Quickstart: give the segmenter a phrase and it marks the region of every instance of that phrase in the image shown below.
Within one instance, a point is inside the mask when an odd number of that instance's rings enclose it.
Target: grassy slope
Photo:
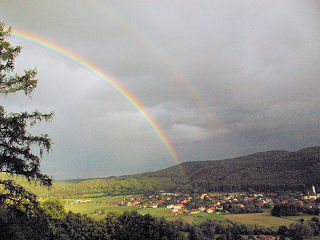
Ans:
[[[100,220],[104,218],[108,212],[114,211],[117,212],[122,213],[126,211],[131,211],[140,209],[137,207],[130,207],[124,206],[118,207],[120,206],[111,205],[110,202],[116,201],[124,197],[129,197],[127,196],[117,196],[113,197],[105,197],[93,199],[91,199],[92,201],[85,203],[71,204],[69,203],[77,199],[67,199],[63,200],[64,205],[67,212],[70,211],[77,213],[86,214],[91,217],[97,220]],[[98,215],[94,215],[94,214],[96,210],[102,210],[104,214]]]
[[[283,225],[284,225],[288,226],[293,223],[298,223],[294,220],[284,218],[280,218],[271,216],[269,213],[254,213],[252,214],[233,214],[225,215],[225,218],[231,220],[231,221],[240,223],[246,225],[252,225],[250,226],[258,225],[266,227],[277,227]]]
[[[125,211],[131,211],[135,210],[141,214],[149,214],[155,217],[163,217],[170,221],[174,221],[180,219],[185,222],[190,223],[197,224],[205,221],[209,219],[216,220],[225,221],[230,220],[241,224],[253,226],[256,225],[272,228],[271,227],[277,228],[282,225],[288,226],[293,223],[297,223],[299,219],[304,218],[302,219],[308,220],[314,216],[304,216],[286,217],[280,218],[271,216],[268,212],[263,213],[241,214],[209,214],[205,213],[193,215],[175,215],[171,213],[169,209],[163,208],[155,208],[157,209],[150,208],[128,207],[122,207],[111,205],[110,206],[110,202],[123,198],[123,196],[118,196],[114,197],[107,197],[92,199],[92,202],[75,204],[71,205],[66,203],[76,199],[64,200],[66,210],[84,214],[86,214],[91,217],[98,220],[103,219],[106,214],[111,211],[115,211],[121,213]],[[105,212],[101,215],[92,215],[97,210],[102,210]]]

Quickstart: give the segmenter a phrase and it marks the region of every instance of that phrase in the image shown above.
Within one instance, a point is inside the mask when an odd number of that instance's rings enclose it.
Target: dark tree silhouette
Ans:
[[[40,160],[45,150],[49,152],[51,145],[51,139],[45,134],[40,136],[36,136],[27,131],[29,127],[33,126],[41,121],[47,121],[53,118],[53,113],[45,114],[35,111],[32,113],[25,112],[17,113],[7,113],[2,105],[0,105],[0,171],[3,172],[25,176],[29,179],[38,179],[45,185],[51,185],[51,180],[48,176],[41,173],[40,168]],[[25,70],[24,74],[20,75],[17,74],[13,75],[14,65],[15,59],[21,50],[20,46],[16,47],[12,47],[6,39],[10,36],[11,29],[5,30],[3,23],[0,23],[0,95],[5,95],[16,92],[23,91],[26,95],[30,95],[37,86],[37,80],[34,79],[37,73],[36,70]],[[34,146],[38,146],[39,154],[35,153]]]
[[[12,175],[14,174],[26,177],[29,181],[33,179],[39,180],[44,185],[51,186],[51,177],[41,173],[40,166],[40,161],[45,151],[49,152],[51,145],[51,139],[45,134],[36,136],[28,132],[29,128],[42,121],[47,121],[52,119],[54,113],[45,114],[35,111],[31,113],[26,112],[16,113],[7,113],[4,106],[0,105],[0,172]],[[35,78],[37,73],[36,70],[25,70],[23,74],[19,75],[13,73],[15,65],[15,60],[21,50],[20,46],[12,46],[7,40],[11,33],[11,28],[6,30],[4,24],[0,22],[0,97],[15,93],[21,91],[30,96],[38,84]],[[0,207],[9,209],[12,208],[18,208],[26,212],[30,209],[38,206],[35,195],[27,192],[20,186],[16,185],[12,180],[8,180],[0,179]]]

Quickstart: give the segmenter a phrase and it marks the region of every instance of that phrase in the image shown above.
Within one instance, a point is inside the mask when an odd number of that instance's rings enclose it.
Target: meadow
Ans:
[[[142,215],[149,214],[158,218],[162,217],[169,221],[181,220],[186,223],[193,224],[198,224],[210,220],[231,221],[236,223],[253,226],[262,226],[268,228],[276,228],[282,225],[288,226],[293,223],[297,223],[301,219],[308,220],[314,216],[305,216],[279,217],[270,216],[270,212],[245,214],[230,214],[214,213],[212,214],[204,213],[192,215],[187,214],[179,215],[174,215],[168,208],[143,208],[136,206],[119,206],[111,204],[113,201],[117,201],[123,198],[127,198],[134,195],[119,196],[94,198],[90,198],[91,202],[72,204],[69,203],[78,199],[64,199],[60,200],[65,206],[66,211],[71,211],[77,213],[85,214],[97,220],[103,219],[111,211],[122,213],[126,211],[136,211]]]
[[[227,219],[233,222],[239,223],[252,226],[256,225],[273,228],[274,227],[278,227],[282,225],[287,226],[287,227],[291,224],[300,222],[299,221],[299,220],[304,219],[305,221],[310,219],[315,216],[313,216],[305,215],[301,216],[279,217],[271,216],[269,212],[266,212],[262,213],[240,214],[228,214],[224,215],[225,219]]]
[[[59,199],[64,204],[66,212],[71,211],[77,213],[85,214],[97,220],[103,219],[110,211],[122,213],[126,211],[136,211],[141,214],[149,214],[155,217],[163,217],[167,220],[174,221],[179,219],[190,224],[197,224],[205,221],[209,219],[213,220],[230,221],[246,225],[257,225],[265,227],[277,227],[283,225],[288,226],[293,223],[297,223],[301,219],[308,220],[314,216],[277,217],[271,216],[269,212],[246,214],[212,214],[204,213],[193,215],[175,215],[165,208],[143,208],[136,206],[119,206],[112,204],[114,201],[118,201],[123,198],[134,197],[139,195],[128,195],[108,196],[104,193],[87,193],[81,192],[81,195],[75,186],[82,182],[77,180],[69,181],[54,181],[51,188],[44,187],[35,181],[29,183],[25,178],[4,174],[0,174],[1,179],[11,179],[24,186],[27,190],[32,192],[37,195],[39,200],[43,201],[47,199]],[[78,199],[89,199],[92,201],[84,203],[69,204]],[[217,192],[218,196],[221,193]]]
[[[165,208],[143,208],[136,206],[119,206],[112,204],[112,202],[121,200],[123,198],[128,198],[136,195],[123,195],[119,196],[115,196],[92,198],[86,198],[91,200],[90,202],[72,204],[70,203],[80,199],[75,198],[65,199],[59,199],[64,204],[66,212],[71,211],[77,213],[86,214],[94,219],[99,220],[103,219],[109,212],[115,212],[122,213],[126,211],[137,211],[140,215],[149,214],[155,217],[161,218],[162,217],[170,221],[181,220],[186,223],[193,224],[197,224],[205,221],[209,219],[216,220],[225,220],[226,218],[221,214],[211,214],[205,213],[194,215],[174,215],[169,209]],[[82,201],[87,199],[85,198],[81,198]]]
[[[122,213],[126,211],[132,211],[140,209],[138,208],[140,207],[132,206],[131,207],[125,206],[119,206],[111,204],[111,202],[120,200],[121,198],[130,197],[128,196],[117,196],[113,197],[90,198],[91,201],[83,203],[70,204],[73,202],[79,199],[67,199],[59,200],[64,204],[66,212],[71,211],[77,213],[85,214],[88,216],[92,217],[93,219],[100,220],[104,218],[107,214],[109,212],[115,212]],[[84,200],[86,199],[82,199],[80,200]]]

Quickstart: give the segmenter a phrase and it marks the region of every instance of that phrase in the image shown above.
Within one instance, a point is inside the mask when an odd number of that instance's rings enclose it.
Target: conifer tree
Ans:
[[[0,172],[12,175],[13,174],[26,177],[29,181],[33,179],[39,180],[43,185],[50,186],[52,181],[50,177],[42,173],[40,169],[40,161],[44,153],[51,149],[51,141],[47,134],[43,134],[37,137],[29,132],[31,127],[42,121],[48,121],[52,119],[53,113],[46,114],[36,111],[31,113],[25,112],[16,113],[6,112],[4,106],[0,104]],[[11,28],[5,30],[5,25],[0,22],[0,99],[9,94],[13,94],[20,91],[24,92],[25,95],[31,95],[37,85],[37,80],[35,79],[37,72],[36,70],[26,70],[21,75],[13,73],[15,66],[15,60],[21,50],[21,46],[12,46],[7,40],[11,34]],[[8,201],[17,205],[24,203],[23,197],[29,199],[28,202],[32,202],[35,197],[33,194],[28,193],[21,187],[16,185],[13,181],[7,180],[3,180],[0,175],[0,197],[0,206],[5,204]]]

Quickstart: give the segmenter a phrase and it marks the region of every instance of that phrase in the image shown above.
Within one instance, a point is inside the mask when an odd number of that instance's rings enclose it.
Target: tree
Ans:
[[[40,161],[45,151],[48,152],[51,148],[51,141],[47,134],[36,136],[28,132],[29,128],[42,121],[48,121],[52,119],[54,113],[45,114],[35,111],[31,113],[26,112],[16,113],[6,113],[4,106],[0,105],[0,172],[12,175],[13,174],[24,176],[29,180],[34,179],[39,180],[43,185],[50,186],[52,181],[50,177],[41,173],[40,166]],[[31,95],[37,85],[37,80],[35,79],[37,72],[36,70],[25,70],[23,75],[13,74],[15,66],[15,59],[19,54],[21,50],[20,46],[13,47],[7,40],[11,33],[11,28],[6,30],[4,24],[0,22],[0,95],[4,96],[18,92],[23,91],[25,95]],[[4,190],[0,196],[0,203],[2,207],[16,199],[15,204],[22,203],[23,195],[30,199],[26,202],[36,198],[31,194],[26,194],[25,190],[12,182],[14,181],[4,180],[0,179],[0,184]],[[10,198],[10,201],[5,201]]]
[[[47,121],[53,118],[53,113],[45,114],[35,111],[32,113],[25,112],[17,113],[6,113],[4,107],[0,105],[0,171],[24,176],[29,179],[37,179],[46,185],[51,185],[51,180],[48,176],[41,173],[40,168],[40,160],[44,151],[50,152],[51,144],[51,139],[45,134],[39,136],[35,136],[28,132],[27,133],[27,128],[36,124],[43,120]],[[9,74],[14,70],[15,59],[21,51],[21,46],[12,47],[6,39],[10,36],[11,30],[10,28],[6,31],[3,23],[0,23],[0,95],[5,95],[19,91],[23,91],[26,95],[30,95],[37,86],[37,80],[34,79],[37,73],[36,70],[25,70],[23,75],[14,74],[16,75]],[[39,155],[35,154],[32,150],[32,147],[37,145],[39,148]]]
[[[65,215],[65,211],[64,206],[60,201],[56,200],[47,200],[43,202],[42,205],[43,210],[44,210],[50,219],[62,219]]]

